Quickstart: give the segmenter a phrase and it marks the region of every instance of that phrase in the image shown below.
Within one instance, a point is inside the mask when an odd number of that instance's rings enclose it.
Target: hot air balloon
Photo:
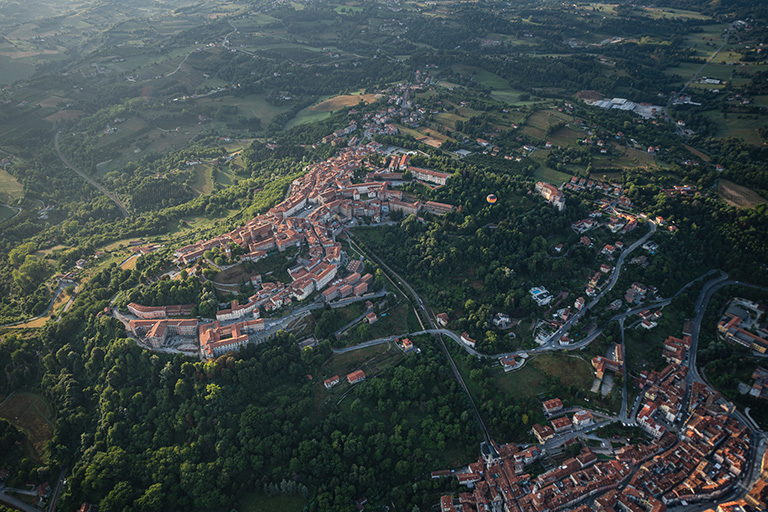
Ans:
[[[498,199],[496,195],[494,194],[489,194],[486,199],[489,204],[493,204],[497,202]]]

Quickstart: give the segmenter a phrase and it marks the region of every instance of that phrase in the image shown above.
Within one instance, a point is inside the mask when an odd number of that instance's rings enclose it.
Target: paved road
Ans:
[[[496,358],[501,358],[509,356],[518,356],[524,353],[532,354],[546,352],[562,350],[580,350],[587,346],[598,337],[609,324],[614,321],[620,321],[638,314],[647,309],[657,309],[662,308],[670,304],[678,295],[698,281],[710,275],[719,271],[715,270],[711,270],[687,283],[669,298],[661,299],[655,302],[644,304],[615,315],[610,318],[601,326],[593,331],[582,340],[568,345],[560,345],[556,343],[546,343],[538,347],[531,349],[493,355]]]
[[[696,315],[693,323],[691,348],[687,362],[689,369],[687,379],[689,386],[694,382],[700,382],[714,389],[700,374],[696,360],[698,345],[702,322],[709,302],[715,293],[723,287],[734,285],[749,287],[768,291],[768,288],[738,281],[728,279],[727,275],[721,272],[718,276],[706,283],[699,294],[695,306]],[[751,438],[750,449],[746,472],[741,475],[740,481],[730,493],[717,500],[720,503],[744,496],[753,482],[757,478],[762,454],[762,447],[765,440],[762,430],[746,415],[737,409],[731,415],[749,429]],[[710,507],[697,504],[684,507],[675,508],[684,512],[697,512]]]
[[[3,503],[7,505],[25,512],[40,512],[40,510],[36,507],[29,505],[23,501],[18,499],[11,495],[7,494],[0,489],[0,503]]]
[[[626,318],[621,318],[619,321],[620,332],[621,336],[621,345],[624,356],[622,363],[623,380],[622,397],[622,404],[619,415],[619,419],[623,422],[628,422],[627,409],[627,402],[628,394],[627,387],[628,375],[626,361],[625,336],[624,322]]]
[[[54,144],[56,152],[59,157],[67,167],[73,171],[86,181],[105,195],[116,204],[125,218],[126,218],[130,215],[124,205],[114,195],[109,192],[102,186],[88,176],[73,165],[69,161],[62,153],[59,146],[59,137],[61,132],[60,130],[55,133]]]
[[[341,354],[393,341],[400,338],[412,336],[416,336],[425,334],[438,335],[444,335],[449,337],[453,340],[469,353],[475,356],[481,357],[482,355],[466,345],[462,342],[459,335],[452,331],[446,329],[436,328],[412,332],[405,332],[401,334],[370,340],[366,342],[342,348],[332,349],[336,353]]]
[[[549,339],[545,345],[556,345],[559,339],[589,311],[593,307],[614,287],[619,278],[622,266],[627,256],[637,248],[646,242],[656,231],[656,224],[649,221],[649,232],[626,249],[620,254],[608,285],[591,301],[564,323]]]
[[[665,116],[673,122],[675,121],[673,120],[669,113],[669,107],[676,99],[681,97],[687,88],[698,76],[703,70],[722,50],[727,43],[730,32],[733,27],[733,23],[727,30],[722,43],[720,46],[710,57],[694,74],[677,93],[671,96],[664,108]]]
[[[365,253],[354,240],[351,233],[346,229],[344,230],[347,235],[347,239],[352,246],[359,252],[373,261],[377,261],[383,266],[386,271],[384,274],[390,282],[398,291],[403,297],[407,298],[408,296],[399,285],[402,285],[408,289],[412,297],[416,299],[417,303],[420,303],[426,315],[426,309],[424,309],[423,303],[414,290],[395,272],[380,259],[376,255],[372,258]],[[414,304],[413,306],[413,310],[422,328],[425,329],[425,326]],[[391,273],[397,280],[397,284],[390,276]]]
[[[374,261],[378,261],[384,268],[384,273],[387,278],[400,292],[405,298],[407,296],[398,285],[399,284],[407,288],[414,300],[413,305],[413,309],[418,319],[423,332],[437,331],[436,333],[444,353],[447,358],[456,379],[464,391],[469,400],[471,406],[475,415],[486,443],[490,443],[491,439],[490,434],[481,416],[473,397],[468,388],[452,357],[445,344],[442,334],[446,334],[456,340],[456,334],[446,330],[438,329],[433,318],[424,305],[423,301],[411,286],[379,258],[375,256],[372,258],[363,251],[354,241],[348,232],[348,241],[363,255]],[[416,309],[415,304],[419,305],[431,329],[426,329],[421,317]],[[390,272],[398,281],[397,285],[390,276]]]
[[[687,364],[689,368],[687,379],[689,383],[695,382],[699,382],[713,388],[700,373],[696,362],[698,343],[701,330],[701,324],[707,309],[708,304],[714,294],[723,287],[735,285],[764,290],[768,290],[768,287],[764,287],[735,280],[728,279],[726,274],[722,273],[718,277],[706,283],[700,293],[696,303],[696,315],[692,329],[692,340],[689,358]],[[748,427],[753,437],[762,437],[762,430],[747,416],[737,409],[732,413],[740,422]]]
[[[50,496],[49,501],[47,512],[55,512],[59,496],[65,479],[66,473],[66,468],[62,468],[59,477],[55,486]]]
[[[77,297],[79,290],[79,284],[75,284],[75,288],[73,293],[68,300],[61,312],[56,319],[56,322],[59,322],[64,314],[68,311]]]
[[[57,288],[52,299],[44,312],[34,317],[24,320],[3,325],[1,327],[11,327],[23,324],[26,324],[42,318],[48,316],[60,294],[71,284],[62,284],[60,283]],[[75,297],[79,289],[79,285],[75,284],[75,292],[66,305],[64,311],[68,309]],[[57,321],[62,317],[60,315]]]
[[[369,311],[366,311],[333,333],[334,337],[338,339],[342,334],[345,331],[357,323],[363,320],[367,315]]]

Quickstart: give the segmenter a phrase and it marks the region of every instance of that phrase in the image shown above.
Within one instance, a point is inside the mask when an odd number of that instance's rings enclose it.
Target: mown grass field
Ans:
[[[546,140],[556,146],[573,147],[577,145],[579,139],[584,138],[586,132],[574,130],[569,127],[563,127],[553,132]]]
[[[0,168],[0,202],[5,203],[10,203],[16,200],[20,199],[24,196],[22,184],[13,176],[4,169]],[[4,156],[1,152],[0,156]]]
[[[709,111],[703,113],[708,119],[716,124],[717,128],[716,137],[721,138],[737,137],[741,138],[746,142],[753,145],[761,145],[763,141],[759,134],[758,129],[768,126],[768,117],[762,115],[752,114],[739,114],[729,113],[726,118],[723,113],[719,111]]]
[[[17,392],[5,400],[0,407],[0,416],[10,422],[27,436],[33,454],[38,460],[43,456],[46,442],[52,438],[54,426],[53,411],[45,398],[38,394],[23,392]]]
[[[0,223],[13,217],[16,215],[16,210],[12,208],[5,205],[0,205]]]
[[[520,370],[506,373],[500,368],[495,375],[498,386],[507,395],[518,398],[533,397],[545,392],[547,388],[547,376],[551,376],[559,380],[561,386],[575,386],[581,389],[587,389],[591,383],[593,378],[591,366],[585,361],[577,357],[572,357],[562,354],[543,354],[534,357]]]
[[[622,153],[619,155],[595,156],[593,159],[593,165],[594,169],[607,168],[621,168],[625,169],[640,168],[648,170],[654,170],[659,168],[654,156],[646,152],[613,143],[614,150]]]
[[[572,176],[562,172],[545,167],[539,167],[534,173],[534,178],[559,187],[561,184],[570,180]]]
[[[737,184],[727,180],[721,179],[718,184],[716,194],[729,204],[741,208],[750,208],[760,204],[768,203],[768,201],[751,189]]]
[[[133,255],[130,257],[119,266],[124,270],[133,270],[135,267],[139,257],[138,255]]]
[[[698,12],[686,10],[678,9],[655,7],[642,7],[643,11],[649,16],[655,19],[682,19],[705,20],[712,19],[708,16]]]
[[[384,316],[379,315],[378,321],[369,326],[369,338],[374,339],[416,331],[420,329],[418,322],[408,302],[403,302],[385,312]]]
[[[546,132],[550,127],[562,122],[567,122],[572,121],[572,117],[566,114],[552,110],[541,110],[531,114],[521,131],[525,134],[536,139],[543,141],[548,138]]]

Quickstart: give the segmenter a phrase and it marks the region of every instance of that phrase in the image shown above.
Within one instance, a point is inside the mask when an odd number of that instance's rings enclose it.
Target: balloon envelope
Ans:
[[[497,203],[497,196],[494,194],[489,194],[486,199],[489,204],[494,204],[496,201]]]

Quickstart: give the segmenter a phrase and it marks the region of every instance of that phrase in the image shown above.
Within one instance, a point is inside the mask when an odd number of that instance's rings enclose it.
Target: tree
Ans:
[[[313,347],[309,346],[307,346],[302,350],[301,357],[305,364],[310,364],[313,358],[313,351],[314,353]]]

